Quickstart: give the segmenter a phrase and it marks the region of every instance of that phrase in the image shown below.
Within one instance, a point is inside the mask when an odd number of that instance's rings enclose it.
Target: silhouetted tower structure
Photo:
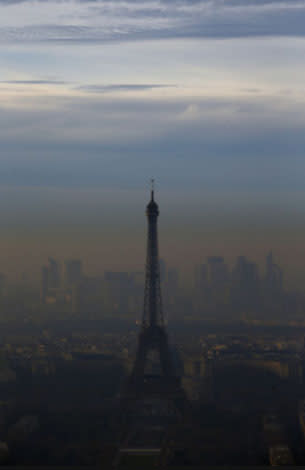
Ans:
[[[278,292],[282,291],[283,287],[283,276],[282,271],[277,264],[274,263],[273,254],[271,250],[267,255],[266,260],[266,266],[265,285],[269,292],[273,293],[274,291],[278,291]]]
[[[145,399],[153,396],[157,398],[166,398],[174,401],[183,399],[184,395],[180,383],[180,379],[176,374],[171,352],[169,346],[168,337],[165,326],[162,304],[160,281],[160,268],[158,250],[158,238],[157,221],[159,214],[159,209],[157,204],[154,199],[154,188],[152,185],[151,195],[151,199],[147,207],[146,212],[148,224],[147,252],[143,315],[141,329],[138,340],[138,346],[134,366],[128,381],[125,396],[134,399]],[[158,356],[158,373],[146,372],[150,354]]]
[[[61,286],[60,269],[58,262],[49,256],[47,265],[42,267],[41,276],[41,301],[45,304],[50,289],[57,289]]]
[[[142,323],[138,339],[138,345],[132,371],[125,383],[122,391],[117,423],[118,435],[118,447],[112,463],[114,468],[119,468],[127,454],[130,463],[130,457],[136,455],[149,455],[156,467],[162,468],[169,454],[169,449],[179,429],[184,425],[186,417],[189,413],[188,406],[181,384],[180,379],[176,373],[165,326],[162,304],[160,281],[160,263],[158,252],[157,220],[159,215],[159,208],[154,199],[154,188],[152,185],[151,198],[146,210],[148,226],[146,272]],[[139,465],[138,461],[135,466]]]

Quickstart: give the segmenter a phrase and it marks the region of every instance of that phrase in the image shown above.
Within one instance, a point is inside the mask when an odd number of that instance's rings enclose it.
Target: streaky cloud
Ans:
[[[24,85],[60,85],[67,84],[67,82],[66,81],[56,80],[45,80],[41,79],[43,80],[1,80],[0,83],[1,84]]]
[[[135,91],[133,92],[164,88],[174,88],[178,85],[164,84],[117,84],[105,85],[94,84],[90,85],[82,85],[76,89],[93,93],[103,93],[120,92],[124,92]]]
[[[0,0],[0,42],[5,43],[23,42],[21,43],[34,42],[86,43],[91,42],[101,43],[183,38],[218,38],[222,39],[246,37],[296,36],[305,37],[305,0],[140,0],[50,0],[46,1],[20,0]],[[19,3],[26,12],[23,18],[19,11]]]

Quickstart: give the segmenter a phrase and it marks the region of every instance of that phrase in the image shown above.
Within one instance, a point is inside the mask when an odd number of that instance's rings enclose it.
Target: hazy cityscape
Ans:
[[[108,468],[136,468],[140,465],[174,468],[216,465],[303,465],[305,461],[305,371],[304,367],[305,347],[304,293],[285,289],[285,275],[272,251],[267,252],[263,271],[255,262],[241,255],[230,268],[222,255],[207,256],[206,262],[194,266],[192,282],[185,283],[179,270],[154,253],[157,231],[148,236],[148,251],[145,271],[105,271],[102,276],[86,276],[81,259],[68,259],[61,262],[50,256],[41,268],[40,282],[31,281],[24,272],[18,282],[9,281],[1,274],[1,360],[0,383],[1,403],[0,456],[2,465],[43,465],[102,466]],[[160,348],[161,371],[156,357],[150,358],[149,371],[142,377],[158,379],[157,399],[176,402],[168,393],[172,386],[167,381],[172,374],[165,364],[173,359],[172,367],[177,381],[174,394],[184,412],[166,411],[146,396],[145,387],[141,401],[138,395],[141,388],[137,363],[141,358],[141,333],[145,348]],[[156,321],[156,328],[169,334],[169,343],[151,343],[145,336],[152,326],[144,326]],[[154,201],[147,206],[148,221],[153,226],[158,214],[158,207]],[[152,269],[156,269],[156,285],[153,280]],[[136,414],[129,403],[136,403]],[[156,287],[160,281],[161,293]]]
[[[160,272],[166,317],[173,324],[189,320],[207,323],[230,323],[234,322],[257,325],[278,325],[305,326],[304,311],[305,293],[301,290],[291,290],[285,287],[285,273],[276,260],[276,256],[270,251],[266,253],[265,265],[262,269],[252,260],[243,255],[238,256],[231,268],[222,255],[208,256],[205,262],[195,265],[187,281],[178,268],[169,265],[164,258],[160,258]],[[142,271],[114,271],[106,270],[102,275],[90,276],[86,274],[81,259],[68,259],[61,262],[55,257],[49,257],[41,268],[40,280],[31,279],[26,272],[22,272],[17,281],[8,280],[4,273],[0,275],[1,311],[2,321],[12,321],[17,318],[28,323],[35,322],[35,315],[42,319],[61,319],[68,318],[97,320],[118,318],[124,322],[134,323],[139,320],[143,306],[143,294],[145,277],[144,262]]]
[[[305,466],[305,0],[0,0],[0,469],[133,470],[167,469],[186,470]]]

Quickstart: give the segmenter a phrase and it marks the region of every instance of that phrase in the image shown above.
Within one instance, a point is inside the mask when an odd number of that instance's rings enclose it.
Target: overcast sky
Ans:
[[[305,219],[305,157],[305,0],[51,0],[0,0],[0,182],[3,199],[0,205],[3,228],[9,230],[19,222],[24,226],[48,224],[59,227],[68,222],[93,224],[96,216],[116,225],[115,218],[126,219],[126,214],[138,210],[141,223],[143,218],[142,208],[149,179],[154,176],[166,215],[174,214],[185,224],[188,220],[188,227],[209,226],[209,213],[217,218],[217,225],[234,231],[254,220],[256,234],[244,249],[246,253],[253,251],[254,239],[261,235],[260,249],[262,254],[273,241],[285,261],[290,264],[285,243],[273,238],[277,227],[294,227],[288,242],[292,243],[297,229],[300,237],[300,220]],[[263,234],[271,224],[273,236],[264,244]],[[101,208],[93,202],[102,197]],[[293,259],[300,258],[297,250]]]

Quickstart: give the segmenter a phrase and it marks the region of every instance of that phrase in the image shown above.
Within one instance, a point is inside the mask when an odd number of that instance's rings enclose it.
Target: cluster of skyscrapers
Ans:
[[[286,297],[283,293],[283,276],[282,271],[274,261],[271,251],[267,256],[263,276],[259,272],[258,265],[243,256],[239,256],[231,269],[222,256],[209,256],[205,264],[201,264],[196,267],[193,285],[192,289],[182,288],[178,269],[168,266],[164,260],[160,259],[160,277],[163,287],[163,294],[167,315],[178,318],[185,315],[198,314],[224,315],[229,311],[239,313],[258,312],[266,307],[270,310],[283,310]],[[137,316],[137,312],[142,308],[143,300],[144,272],[105,271],[102,276],[88,276],[84,274],[82,261],[78,259],[68,259],[62,265],[55,259],[49,258],[47,264],[41,268],[41,303],[58,309],[95,314],[102,313]]]
[[[105,271],[103,275],[99,276],[88,276],[84,273],[82,261],[77,259],[70,259],[65,261],[63,265],[53,258],[49,258],[47,264],[41,268],[41,285],[40,292],[41,302],[46,305],[53,305],[59,307],[58,308],[69,305],[73,312],[98,312],[105,311],[124,315],[141,310],[143,301],[144,272]],[[161,259],[160,266],[160,274],[166,288],[166,303],[173,304],[178,291],[179,279],[178,269],[174,268],[167,268],[165,261]]]
[[[65,298],[67,294],[67,289],[72,289],[78,286],[81,282],[83,278],[83,268],[81,260],[74,259],[66,260],[64,264],[64,272],[62,272],[61,266],[58,261],[50,257],[47,264],[42,267],[41,276],[41,301],[44,303],[53,303],[62,298]]]
[[[216,256],[208,257],[206,264],[198,265],[195,271],[195,284],[197,304],[197,309],[208,309],[213,311],[225,306],[229,306],[237,310],[252,311],[272,300],[273,305],[277,305],[283,291],[283,277],[282,270],[274,262],[272,252],[267,255],[264,275],[260,276],[257,264],[249,260],[244,256],[239,256],[233,268],[230,270],[223,257]]]

